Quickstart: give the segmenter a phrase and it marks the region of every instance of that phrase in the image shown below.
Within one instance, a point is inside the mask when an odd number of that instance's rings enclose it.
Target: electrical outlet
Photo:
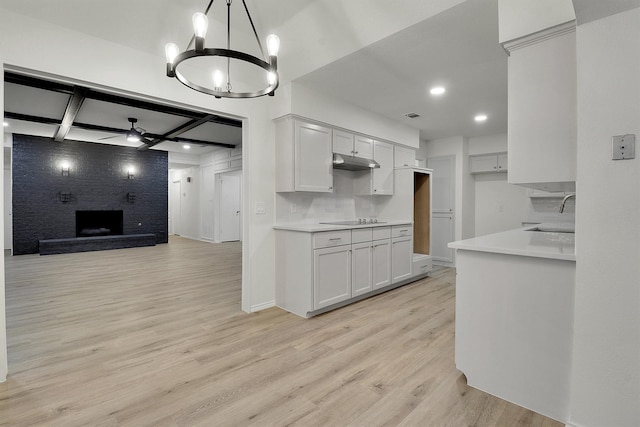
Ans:
[[[293,214],[297,213],[297,205],[295,204],[291,204],[290,207],[290,213]]]
[[[258,214],[266,214],[265,202],[256,202],[255,207],[255,213]]]
[[[635,158],[635,134],[629,134],[625,135],[612,136],[612,160],[622,160],[631,159]]]

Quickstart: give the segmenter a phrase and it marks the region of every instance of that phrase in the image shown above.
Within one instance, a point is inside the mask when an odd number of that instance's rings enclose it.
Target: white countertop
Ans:
[[[561,227],[556,224],[540,224],[529,226],[514,230],[449,243],[448,247],[457,249],[524,256],[572,261],[576,261],[575,250],[575,234],[559,231],[566,231],[566,225]],[[538,227],[553,231],[528,231]]]
[[[331,231],[378,227],[401,225],[409,225],[413,223],[410,221],[388,221],[383,223],[376,223],[356,225],[339,225],[329,224],[307,223],[278,224],[273,226],[274,229],[279,230],[283,230],[303,232],[313,233],[314,232]]]

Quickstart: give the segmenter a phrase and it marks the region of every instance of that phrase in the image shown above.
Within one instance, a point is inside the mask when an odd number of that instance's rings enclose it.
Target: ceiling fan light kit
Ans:
[[[193,15],[194,34],[185,51],[181,53],[178,45],[169,42],[165,47],[166,62],[166,73],[168,77],[175,78],[186,86],[196,91],[211,95],[217,98],[254,98],[266,95],[273,96],[279,85],[279,76],[277,72],[277,58],[280,42],[279,38],[273,33],[266,38],[268,60],[264,60],[250,54],[240,51],[231,49],[230,37],[230,21],[232,0],[226,0],[227,10],[227,39],[226,48],[205,48],[205,38],[208,27],[208,14],[214,0],[210,1],[204,13],[198,12]],[[231,59],[242,61],[264,69],[266,86],[262,90],[239,92],[234,92],[231,82]],[[211,72],[211,86],[204,86],[191,81],[179,71],[179,65],[191,59],[206,56],[226,58],[226,76],[221,69],[216,69]],[[241,0],[248,18],[259,49],[264,58],[264,51],[245,1]]]

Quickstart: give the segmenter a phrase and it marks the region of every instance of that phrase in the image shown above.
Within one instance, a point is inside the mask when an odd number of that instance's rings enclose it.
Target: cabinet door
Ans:
[[[502,172],[506,172],[508,169],[508,156],[507,152],[502,154],[498,154],[497,159],[498,171]]]
[[[575,31],[554,37],[549,37],[520,49],[513,50],[508,59],[508,97],[509,183],[522,185],[550,191],[575,191],[576,171],[577,130],[576,86],[576,36]]]
[[[469,156],[469,167],[470,173],[497,172],[498,168],[497,159],[497,155],[493,154],[487,155]]]
[[[319,309],[351,298],[351,244],[337,247],[320,249],[314,250],[314,281],[313,285],[314,301],[314,309]]]
[[[352,253],[352,296],[354,297],[372,291],[372,250],[371,241],[355,244],[351,245]]]
[[[427,159],[427,167],[433,170],[432,177],[433,181],[432,190],[432,200],[433,212],[443,212],[450,213],[454,211],[455,177],[455,156],[443,156],[441,157],[431,157]]]
[[[374,142],[372,139],[361,136],[356,136],[354,146],[354,155],[364,158],[369,159],[373,158],[373,146]]]
[[[391,242],[388,238],[387,240],[381,240],[372,242],[373,249],[372,250],[372,265],[373,285],[373,289],[377,289],[391,284]]]
[[[406,238],[398,238],[392,240],[391,261],[392,259],[392,283],[396,283],[403,280],[411,277],[412,273],[413,250],[412,237]]]
[[[394,162],[393,149],[393,145],[384,142],[374,141],[374,146],[373,157],[380,165],[380,169],[373,169],[372,174],[372,194],[377,195],[393,195],[393,169]]]
[[[318,125],[295,121],[295,191],[324,192],[332,192],[333,188],[332,161],[332,130]]]
[[[354,134],[338,130],[333,130],[333,152],[336,153],[352,156],[354,152],[354,146],[355,136]]]
[[[449,214],[438,214],[434,213],[432,216],[431,239],[431,254],[434,260],[449,263],[453,262],[453,249],[448,248],[448,244],[454,240],[454,224],[453,215]]]
[[[395,156],[394,165],[396,168],[407,167],[411,167],[415,165],[415,150],[409,148],[398,146],[394,146]]]

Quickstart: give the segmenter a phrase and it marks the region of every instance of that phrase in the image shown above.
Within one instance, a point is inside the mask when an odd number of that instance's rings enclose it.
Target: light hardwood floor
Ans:
[[[6,258],[6,292],[10,374],[6,383],[0,384],[0,426],[242,426],[247,425],[272,426],[556,426],[560,424],[467,386],[453,362],[455,272],[450,269],[439,269],[429,278],[308,320],[274,308],[251,314],[240,313],[241,246],[237,243],[211,244],[172,237],[169,244],[154,247],[50,256],[31,255]]]

